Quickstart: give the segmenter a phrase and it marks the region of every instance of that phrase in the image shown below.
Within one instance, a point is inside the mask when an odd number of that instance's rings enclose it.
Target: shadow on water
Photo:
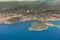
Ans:
[[[0,40],[59,40],[60,38],[60,29],[52,27],[50,27],[46,30],[42,31],[29,31],[28,28],[32,25],[30,24],[34,21],[23,21],[25,22],[21,22],[16,24],[6,25],[8,24],[0,24]]]

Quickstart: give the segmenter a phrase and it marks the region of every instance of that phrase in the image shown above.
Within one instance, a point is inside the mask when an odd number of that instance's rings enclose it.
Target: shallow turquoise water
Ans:
[[[42,31],[30,31],[28,30],[29,26],[31,26],[32,21],[24,21],[26,22],[21,22],[17,24],[6,25],[4,24],[0,24],[0,40],[60,40],[60,29],[55,27],[50,27],[46,30]],[[59,23],[60,25],[60,22],[59,21],[53,22],[51,22],[58,25]]]

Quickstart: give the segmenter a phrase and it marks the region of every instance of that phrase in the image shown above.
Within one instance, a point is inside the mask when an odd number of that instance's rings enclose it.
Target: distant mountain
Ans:
[[[39,11],[45,10],[58,9],[60,9],[60,4],[54,3],[56,4],[52,3],[48,3],[45,1],[31,1],[33,2],[29,1],[24,1],[20,2],[0,2],[0,8],[1,10],[0,11],[4,10],[3,11],[9,10],[9,12],[14,11],[16,11],[21,9],[26,10],[41,10]]]
[[[19,5],[23,5],[31,3],[32,2],[24,1],[20,1],[22,2],[16,1],[12,1],[10,2],[0,2],[0,9],[7,8],[11,8]]]

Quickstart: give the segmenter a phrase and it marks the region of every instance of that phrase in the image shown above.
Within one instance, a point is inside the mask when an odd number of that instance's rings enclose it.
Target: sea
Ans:
[[[16,24],[0,24],[0,40],[60,40],[60,28],[54,27],[56,26],[52,27],[54,26],[49,26],[46,30],[40,31],[36,31],[28,30],[28,29],[32,24],[33,21],[23,21],[25,22],[20,22]],[[60,21],[54,21],[52,22],[51,23],[58,25],[60,24]]]

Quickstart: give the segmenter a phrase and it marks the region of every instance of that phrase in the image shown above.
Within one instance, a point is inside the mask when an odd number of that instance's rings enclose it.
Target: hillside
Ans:
[[[48,17],[49,18],[50,16],[53,16],[53,14],[60,14],[60,12],[59,12],[60,10],[59,9],[60,9],[59,5],[58,5],[58,8],[56,9],[57,6],[56,5],[58,4],[55,5],[53,6],[52,3],[43,2],[43,1],[34,1],[34,2],[9,2],[9,4],[8,4],[8,2],[6,3],[4,2],[3,5],[1,6],[2,8],[0,9],[0,19],[1,19],[1,23],[3,21],[4,24],[6,22],[6,23],[16,23],[23,20],[31,20],[31,18],[35,17],[34,18],[37,17],[37,18],[43,17],[45,21],[45,17]],[[3,6],[4,4],[5,3],[6,5],[5,6]],[[9,7],[7,5],[9,5]],[[27,19],[30,18],[30,19]],[[52,14],[50,15],[50,14]],[[18,15],[20,15],[18,16]],[[27,18],[27,17],[29,17]],[[12,21],[14,21],[12,22]],[[9,4],[10,4],[10,5]],[[12,6],[13,5],[13,6]],[[3,7],[2,7],[3,6]],[[7,6],[7,7],[6,6]],[[6,7],[6,8],[5,8]],[[49,16],[48,15],[49,15]]]

